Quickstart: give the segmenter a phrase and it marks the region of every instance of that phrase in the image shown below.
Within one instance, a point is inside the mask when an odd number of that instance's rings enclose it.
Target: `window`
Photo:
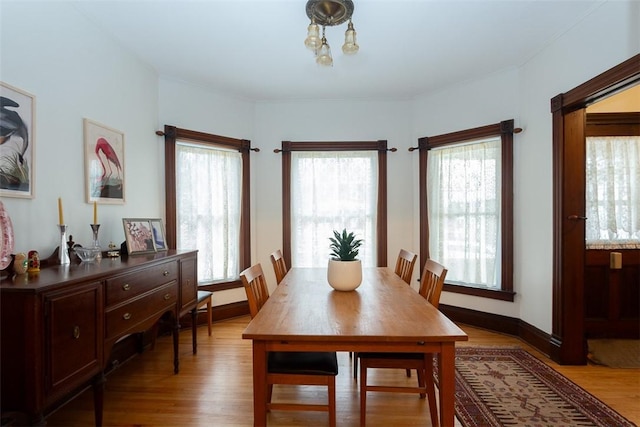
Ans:
[[[441,263],[448,269],[445,290],[455,292],[513,301],[512,272],[512,203],[512,163],[513,119],[496,124],[438,136],[421,138],[419,142],[420,155],[421,229],[421,267],[429,257]]]
[[[640,113],[600,113],[587,115],[586,162],[586,213],[585,232],[587,249],[640,249]]]
[[[165,126],[165,144],[167,235],[168,247],[174,249],[198,249],[198,284],[214,285],[217,290],[241,286],[238,273],[248,266],[250,257],[248,216],[249,200],[249,177],[248,173],[250,142]]]
[[[297,267],[325,267],[329,256],[329,238],[334,230],[346,229],[362,239],[364,244],[360,251],[359,257],[365,266],[386,266],[386,141],[360,142],[297,142],[283,141],[282,145],[283,169],[283,255],[289,265]]]

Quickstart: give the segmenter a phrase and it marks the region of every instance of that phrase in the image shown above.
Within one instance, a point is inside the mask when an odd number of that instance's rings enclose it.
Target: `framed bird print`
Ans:
[[[0,81],[0,197],[34,198],[34,175],[35,167],[34,163],[35,141],[34,135],[35,125],[35,97],[19,89]]]
[[[83,120],[84,132],[85,158],[86,199],[88,203],[125,204],[124,146],[124,133],[86,118]]]

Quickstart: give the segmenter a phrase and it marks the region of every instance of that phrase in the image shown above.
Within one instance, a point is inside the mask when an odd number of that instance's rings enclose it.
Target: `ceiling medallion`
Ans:
[[[333,66],[333,61],[330,49],[325,36],[325,30],[327,26],[335,26],[343,23],[349,21],[347,29],[345,32],[345,42],[342,47],[343,53],[350,55],[354,54],[360,49],[356,41],[356,33],[351,19],[354,9],[354,5],[352,0],[308,0],[306,6],[306,13],[310,20],[305,46],[314,52],[317,64],[325,66]],[[322,26],[322,37],[320,37],[319,26]]]

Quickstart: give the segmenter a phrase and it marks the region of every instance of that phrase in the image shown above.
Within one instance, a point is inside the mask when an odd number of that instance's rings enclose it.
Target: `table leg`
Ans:
[[[266,426],[266,406],[267,386],[266,382],[267,366],[267,355],[265,342],[253,340],[253,377],[254,399],[254,426],[259,427]]]
[[[454,408],[455,396],[455,345],[452,341],[451,343],[442,343],[442,350],[438,359],[438,367],[440,382],[439,392],[440,414],[440,425],[443,427],[450,427],[454,426],[455,414]]]
[[[180,325],[177,316],[176,317],[174,324],[172,333],[173,337],[174,362],[174,373],[177,374],[179,373],[179,335]]]

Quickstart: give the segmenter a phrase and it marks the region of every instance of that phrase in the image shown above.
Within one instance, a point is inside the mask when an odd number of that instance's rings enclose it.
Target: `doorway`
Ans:
[[[637,84],[640,80],[640,53],[566,93],[562,93],[551,99],[551,109],[553,117],[553,312],[551,347],[551,358],[560,364],[585,364],[587,359],[585,308],[585,259],[586,255],[584,226],[585,216],[585,168],[586,108],[590,105]]]

